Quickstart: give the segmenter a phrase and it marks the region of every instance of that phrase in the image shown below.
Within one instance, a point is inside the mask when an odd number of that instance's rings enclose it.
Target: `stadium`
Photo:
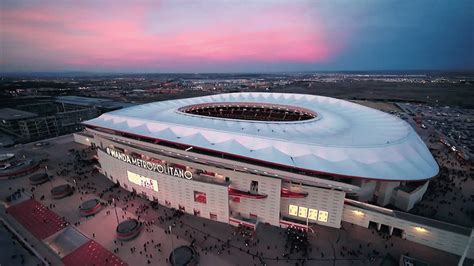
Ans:
[[[84,122],[86,129],[83,142],[89,143],[97,150],[98,168],[105,176],[125,189],[162,205],[205,218],[235,225],[242,225],[255,228],[259,222],[281,227],[294,226],[308,229],[314,224],[340,228],[345,204],[350,201],[365,202],[380,206],[390,206],[405,211],[410,209],[421,199],[427,188],[430,179],[438,174],[439,168],[427,147],[409,124],[395,116],[351,102],[322,96],[276,93],[231,93],[145,104],[106,113],[97,118]]]

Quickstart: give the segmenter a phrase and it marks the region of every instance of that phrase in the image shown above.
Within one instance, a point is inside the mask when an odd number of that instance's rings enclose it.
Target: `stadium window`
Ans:
[[[298,206],[294,205],[289,205],[289,215],[296,216],[297,216],[298,212]]]
[[[308,208],[304,207],[299,207],[298,210],[298,216],[302,218],[307,218],[307,216]]]
[[[252,179],[250,187],[250,191],[254,193],[258,193],[258,182],[253,180]]]
[[[194,191],[194,201],[197,202],[205,204],[207,203],[207,198],[206,193],[197,191]]]
[[[178,168],[186,171],[187,170],[186,166],[178,164],[173,164],[171,165],[175,168]]]
[[[134,152],[130,152],[132,153],[130,154],[132,157],[141,159],[142,157],[142,155],[138,153]]]
[[[328,212],[326,211],[319,211],[318,221],[323,222],[327,222],[328,220]]]
[[[308,214],[308,219],[315,220],[317,220],[318,212],[319,211],[315,209],[311,209],[310,207]]]

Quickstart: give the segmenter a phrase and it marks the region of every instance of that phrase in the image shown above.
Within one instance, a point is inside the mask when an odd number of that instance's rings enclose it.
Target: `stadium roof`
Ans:
[[[55,98],[56,102],[83,106],[95,106],[99,108],[102,108],[110,110],[114,110],[127,107],[133,106],[135,104],[129,103],[116,101],[112,99],[102,98],[96,98],[76,96],[58,96]]]
[[[3,120],[7,120],[5,121],[24,119],[31,118],[39,116],[37,114],[21,110],[9,108],[1,108],[0,111],[0,119]]]
[[[109,129],[157,139],[236,155],[242,157],[313,171],[343,176],[387,180],[424,180],[436,176],[439,171],[438,165],[426,146],[410,125],[397,117],[374,109],[350,102],[333,98],[312,95],[273,93],[231,93],[159,102],[140,105],[104,114],[97,118],[85,122],[86,125]],[[298,121],[257,121],[207,116],[200,114],[185,113],[183,110],[202,105],[212,108],[212,102],[219,108],[225,103],[242,108],[242,103],[249,103],[249,108],[261,105],[289,106],[295,109],[309,110],[315,114],[314,118]]]

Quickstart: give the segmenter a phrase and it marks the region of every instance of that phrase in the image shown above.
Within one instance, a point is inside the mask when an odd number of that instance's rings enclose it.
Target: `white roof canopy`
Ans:
[[[231,93],[151,103],[131,107],[104,114],[97,118],[85,122],[85,124],[158,139],[222,152],[288,166],[339,175],[386,180],[425,180],[437,175],[439,167],[426,146],[410,125],[397,117],[365,106],[333,98],[310,95],[274,93]],[[307,109],[317,114],[315,118],[302,121],[281,122],[271,121],[254,121],[212,117],[186,113],[177,110],[185,106],[217,102],[239,103],[246,102],[284,105]]]

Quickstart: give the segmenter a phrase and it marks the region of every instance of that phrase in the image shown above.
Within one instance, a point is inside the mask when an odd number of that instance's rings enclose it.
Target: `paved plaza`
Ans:
[[[70,134],[50,141],[50,145],[38,148],[31,144],[7,150],[31,158],[47,158],[47,169],[39,169],[53,176],[52,181],[32,188],[27,176],[14,179],[1,181],[0,192],[2,200],[18,189],[24,189],[25,193],[33,193],[36,200],[77,228],[80,232],[112,253],[129,265],[169,265],[168,257],[174,247],[194,244],[199,254],[199,265],[379,265],[389,254],[397,264],[400,255],[405,254],[421,259],[436,265],[456,265],[459,257],[454,255],[381,233],[373,229],[368,229],[346,223],[340,229],[318,226],[313,228],[315,232],[308,234],[308,257],[303,257],[301,252],[289,253],[289,248],[285,246],[287,239],[286,230],[260,223],[254,233],[225,224],[178,212],[158,205],[153,205],[148,201],[117,187],[106,178],[94,170],[91,160],[94,153],[84,146],[74,143]],[[131,218],[139,219],[144,225],[139,236],[129,241],[116,241],[115,229],[117,225],[117,217],[119,222]],[[93,217],[81,217],[77,208],[83,201],[94,198],[100,199],[105,208]],[[52,187],[66,183],[77,186],[73,195],[62,199],[52,199],[50,192]],[[9,222],[21,229],[21,226],[10,217]],[[35,247],[40,248],[41,242],[35,242]],[[1,215],[6,216],[3,207]],[[117,203],[115,209],[112,199]],[[49,254],[50,262],[53,255]]]

